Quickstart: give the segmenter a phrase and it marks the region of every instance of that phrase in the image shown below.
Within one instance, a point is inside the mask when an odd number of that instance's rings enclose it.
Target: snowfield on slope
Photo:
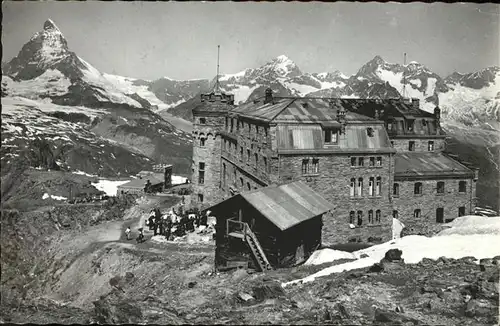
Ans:
[[[447,224],[450,228],[433,237],[418,236],[416,235],[408,236],[358,251],[354,253],[359,259],[346,263],[329,267],[307,277],[289,282],[282,283],[282,287],[298,283],[305,283],[313,281],[319,277],[350,270],[368,267],[378,262],[384,257],[386,252],[391,249],[397,249],[402,250],[402,258],[409,264],[415,264],[419,262],[424,258],[437,259],[442,256],[457,259],[468,256],[472,256],[479,260],[483,258],[491,258],[500,254],[500,246],[495,246],[494,243],[500,243],[500,216],[494,217],[469,216],[458,217],[452,222]],[[331,261],[339,259],[336,252],[332,257]],[[359,258],[363,254],[369,255],[365,258]]]

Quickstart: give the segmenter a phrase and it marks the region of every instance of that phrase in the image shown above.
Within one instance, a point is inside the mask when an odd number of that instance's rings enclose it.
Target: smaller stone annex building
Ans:
[[[193,171],[194,200],[205,206],[209,206],[242,192],[298,181],[302,181],[332,204],[334,209],[323,218],[322,238],[325,243],[353,242],[380,242],[392,239],[392,218],[397,216],[405,225],[417,228],[424,224],[445,222],[474,211],[477,171],[455,160],[445,153],[445,135],[440,126],[440,110],[429,113],[420,109],[418,100],[400,99],[383,100],[286,97],[274,97],[271,89],[267,89],[263,97],[235,107],[233,96],[218,92],[202,95],[200,104],[193,111],[194,120]]]

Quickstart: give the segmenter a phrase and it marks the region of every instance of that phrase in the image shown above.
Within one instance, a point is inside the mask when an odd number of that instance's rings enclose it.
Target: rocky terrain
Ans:
[[[218,274],[213,269],[214,243],[159,243],[151,240],[151,232],[146,231],[147,241],[140,244],[125,240],[123,230],[130,225],[134,235],[140,221],[152,207],[158,206],[164,211],[181,199],[175,196],[164,198],[122,198],[111,202],[73,205],[48,202],[23,210],[13,201],[29,189],[27,182],[37,181],[30,187],[41,193],[40,186],[57,189],[62,183],[46,181],[54,179],[53,173],[29,169],[19,176],[21,182],[12,187],[1,215],[1,292],[0,321],[7,323],[92,323],[219,324],[369,324],[390,323],[414,325],[423,324],[456,325],[492,325],[498,323],[498,257],[476,263],[474,258],[452,259],[443,257],[437,260],[425,259],[417,264],[406,264],[397,251],[373,266],[319,277],[313,282],[281,287],[282,283],[305,277],[325,268],[346,262],[341,260],[314,266],[308,265],[262,273],[248,273],[242,269]]]

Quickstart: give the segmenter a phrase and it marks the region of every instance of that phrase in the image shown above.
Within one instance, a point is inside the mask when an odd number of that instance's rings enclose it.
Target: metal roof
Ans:
[[[118,188],[139,188],[143,189],[146,184],[147,180],[150,180],[151,184],[154,185],[160,184],[164,182],[163,180],[159,180],[151,176],[147,176],[149,177],[145,177],[142,179],[135,179],[128,182],[124,184],[118,186]]]
[[[457,161],[449,157],[442,153],[430,152],[408,152],[406,153],[399,153],[395,155],[395,177],[417,176],[436,175],[446,176],[455,175],[474,175],[473,171],[468,168]]]
[[[350,150],[383,149],[391,150],[392,148],[390,141],[384,126],[381,124],[373,124],[368,123],[364,124],[348,124],[346,128],[345,134],[339,135],[337,145],[328,146],[328,149],[333,152],[336,151]],[[278,150],[307,149],[324,149],[323,136],[323,131],[320,124],[312,125],[303,124],[299,125],[286,124],[277,126],[277,133],[276,137]],[[369,137],[368,132],[369,127],[373,130],[373,135]]]
[[[330,99],[314,98],[274,98],[274,101],[266,104],[250,102],[243,104],[231,111],[243,116],[261,120],[271,121],[278,123],[312,123],[335,122],[337,118],[337,110],[330,107]],[[346,110],[345,116],[347,121],[374,121],[371,117]]]
[[[333,205],[331,204],[304,183],[300,181],[290,183],[278,186],[271,186],[247,192],[240,193],[238,196],[242,197],[251,205],[280,229],[285,230],[290,228],[302,222],[306,221],[333,209]]]

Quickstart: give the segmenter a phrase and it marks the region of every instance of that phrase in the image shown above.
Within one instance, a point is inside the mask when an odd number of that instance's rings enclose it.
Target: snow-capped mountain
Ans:
[[[48,141],[53,150],[65,148],[60,154],[60,166],[75,165],[83,171],[93,173],[104,170],[108,173],[133,171],[142,164],[133,164],[138,159],[130,158],[135,155],[145,162],[151,161],[173,163],[178,172],[188,172],[190,163],[190,135],[178,129],[151,110],[165,104],[150,91],[147,85],[142,85],[135,80],[113,75],[103,74],[69,49],[68,42],[52,20],[47,20],[42,31],[36,33],[22,48],[17,56],[3,65],[2,86],[2,164],[9,164],[10,158],[24,153],[18,139],[42,138]],[[113,168],[110,161],[117,159],[118,152],[122,158],[128,156],[127,160],[117,162]],[[73,164],[68,164],[76,155],[82,159]],[[92,144],[105,145],[97,150]],[[61,132],[72,136],[60,137]],[[22,124],[28,124],[23,128],[19,129]]]
[[[338,71],[330,73],[303,73],[293,61],[283,54],[258,68],[249,68],[234,74],[222,74],[219,78],[221,87],[225,92],[233,93],[237,104],[260,97],[267,87],[271,87],[277,96],[335,97],[358,98],[396,98],[403,96],[420,99],[421,108],[430,112],[437,106],[441,107],[444,120],[448,119],[462,123],[485,124],[486,127],[499,128],[499,92],[500,86],[498,78],[500,68],[494,67],[468,74],[455,73],[444,79],[420,63],[413,61],[406,65],[386,62],[382,57],[376,56],[360,68],[356,74],[347,76]],[[200,99],[193,98],[168,111],[189,121],[192,117],[190,110]],[[215,78],[210,84],[215,84]]]

